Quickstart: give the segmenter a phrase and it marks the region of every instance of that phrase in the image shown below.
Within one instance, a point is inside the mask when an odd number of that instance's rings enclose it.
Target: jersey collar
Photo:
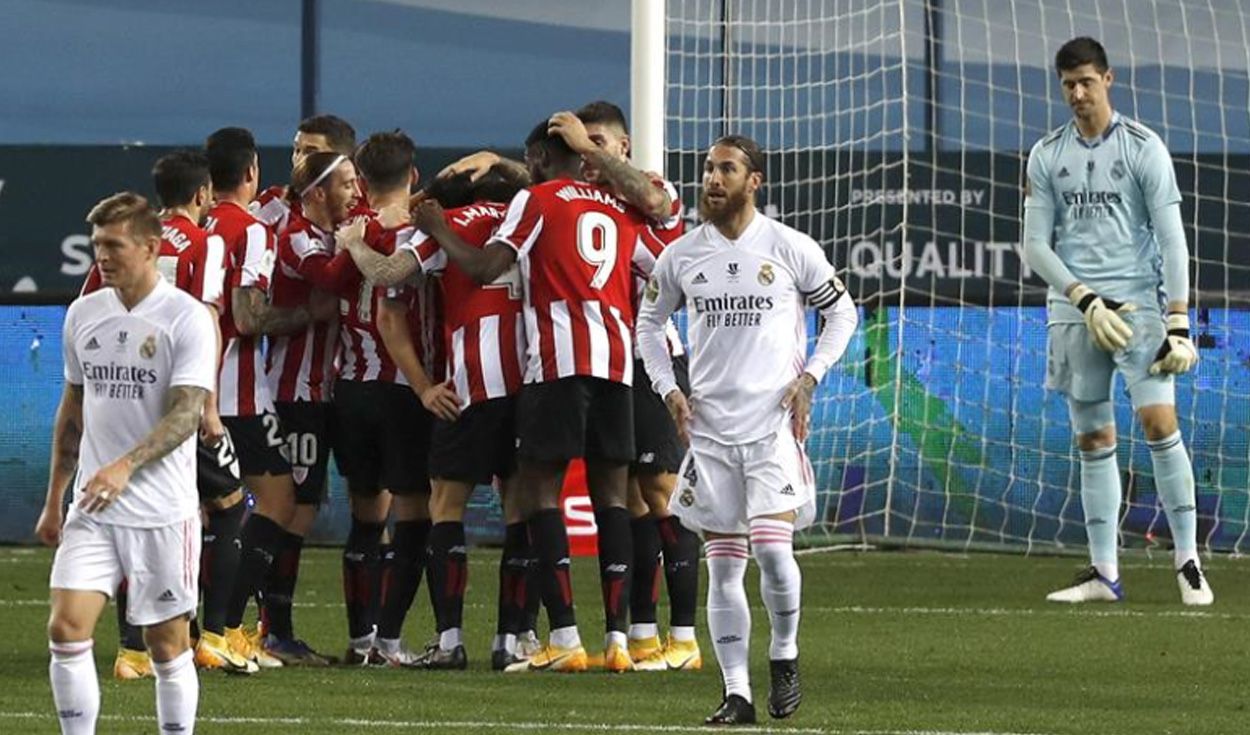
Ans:
[[[731,247],[737,247],[742,243],[747,242],[754,238],[755,234],[763,225],[764,215],[756,208],[751,221],[735,241],[726,237],[714,224],[706,223],[714,240]]]
[[[1075,119],[1071,121],[1072,128],[1076,139],[1079,144],[1088,149],[1093,149],[1098,147],[1110,137],[1120,123],[1120,114],[1114,110],[1110,121],[1105,131],[1099,136],[1092,141],[1084,138],[1076,124]]]

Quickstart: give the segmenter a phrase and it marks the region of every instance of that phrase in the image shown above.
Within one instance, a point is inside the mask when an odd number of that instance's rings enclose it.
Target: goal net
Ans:
[[[816,544],[859,541],[917,546],[1051,550],[1084,546],[1078,465],[1064,399],[1044,388],[1046,339],[1044,285],[1021,261],[1019,243],[1022,171],[1032,143],[1071,118],[1051,65],[1061,43],[1080,34],[1096,37],[1106,46],[1115,73],[1112,105],[1158,132],[1174,156],[1191,254],[1193,323],[1201,361],[1196,373],[1177,380],[1177,408],[1196,474],[1200,541],[1207,550],[1241,551],[1247,546],[1250,412],[1250,87],[1250,18],[1238,0],[1009,0],[668,0],[665,135],[667,171],[693,210],[707,146],[729,131],[751,136],[770,153],[761,209],[821,241],[861,307],[861,329],[819,391],[809,448],[819,484],[819,521],[806,538]],[[1122,541],[1128,548],[1167,548],[1170,534],[1154,485],[1148,449],[1120,382],[1116,390],[1119,461],[1123,480]]]

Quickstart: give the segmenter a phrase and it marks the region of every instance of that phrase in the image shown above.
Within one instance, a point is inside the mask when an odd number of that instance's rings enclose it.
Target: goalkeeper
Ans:
[[[1174,376],[1191,371],[1198,359],[1188,320],[1188,250],[1180,212],[1180,198],[1170,155],[1159,137],[1141,124],[1113,111],[1108,97],[1113,78],[1103,46],[1093,38],[1079,37],[1064,44],[1054,59],[1064,96],[1074,119],[1033,146],[1028,160],[1023,229],[1024,255],[1028,265],[1049,284],[1047,386],[1066,395],[1080,453],[1081,494],[1092,565],[1079,573],[1073,585],[1047,595],[1054,602],[1120,601],[1124,596],[1117,565],[1118,515],[1121,499],[1112,395],[1114,373],[1120,372],[1149,443],[1157,489],[1171,527],[1181,599],[1186,605],[1208,605],[1214,600],[1197,555],[1194,474],[1180,434],[1174,403]]]

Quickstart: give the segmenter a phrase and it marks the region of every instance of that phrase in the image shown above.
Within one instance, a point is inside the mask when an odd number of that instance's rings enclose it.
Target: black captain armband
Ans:
[[[810,306],[816,309],[821,310],[828,308],[838,301],[846,291],[846,287],[838,277],[834,276],[810,293],[806,294],[806,298]]]

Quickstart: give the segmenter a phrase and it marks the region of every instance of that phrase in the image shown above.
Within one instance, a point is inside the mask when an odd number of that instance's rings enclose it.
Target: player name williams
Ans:
[[[761,326],[762,312],[771,310],[775,304],[773,296],[723,294],[719,296],[706,297],[695,295],[691,300],[696,312],[702,315],[707,327],[748,327]]]
[[[566,202],[576,199],[590,200],[613,208],[622,213],[626,212],[624,205],[611,195],[597,189],[572,185],[568,185],[561,188],[556,192],[555,196]]]
[[[144,386],[157,384],[158,376],[155,369],[121,365],[113,363],[103,364],[84,362],[82,367],[85,380],[92,383],[95,394],[100,397],[116,399],[144,399]]]

